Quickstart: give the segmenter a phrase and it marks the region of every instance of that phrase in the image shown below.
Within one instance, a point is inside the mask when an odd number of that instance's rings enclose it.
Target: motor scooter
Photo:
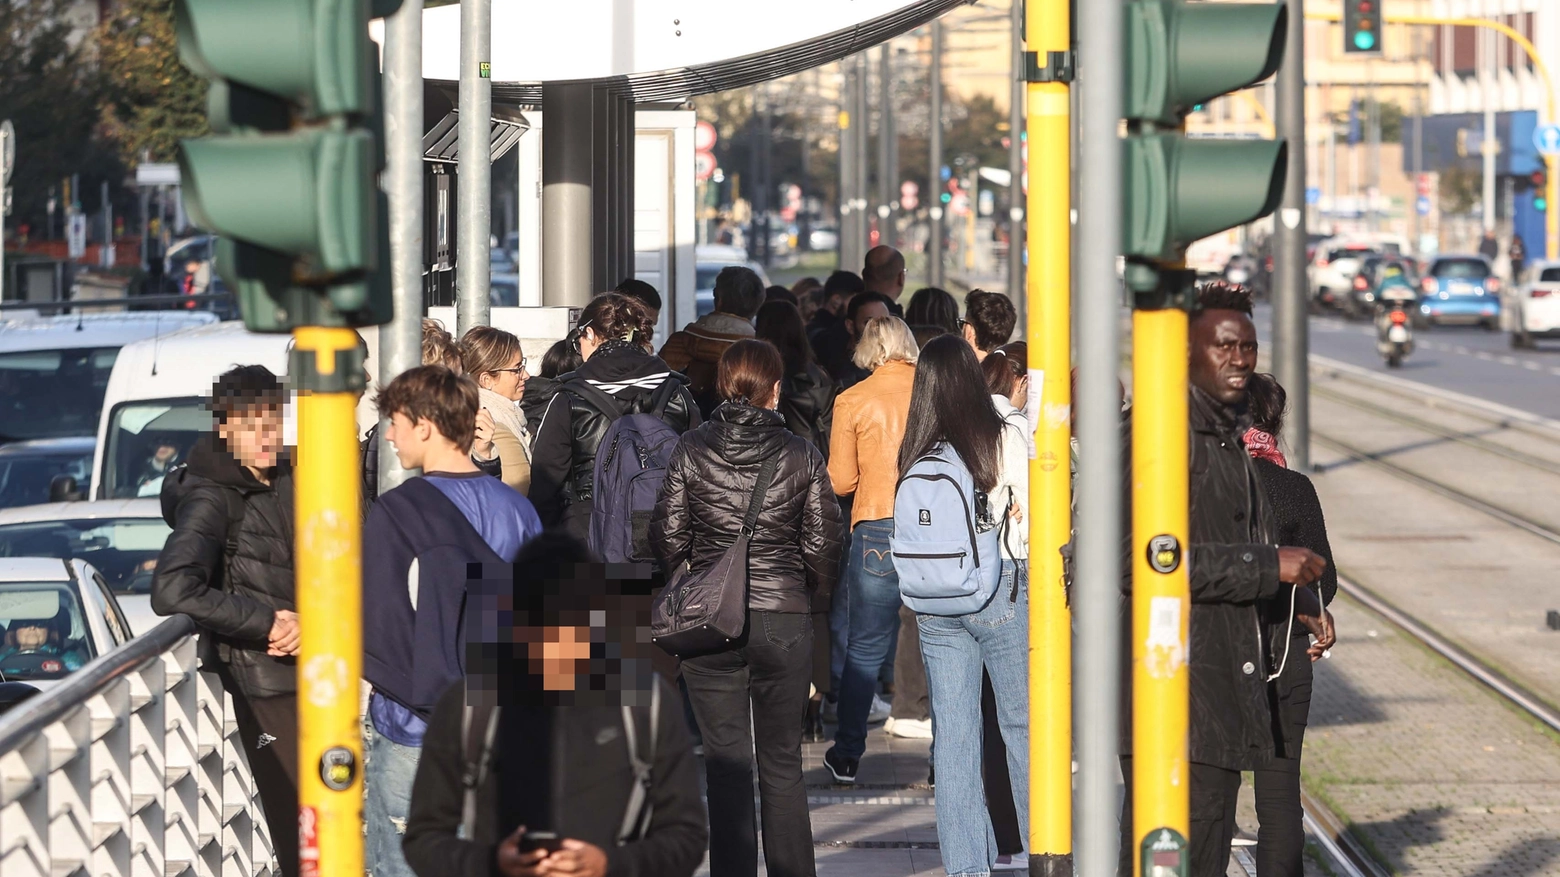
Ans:
[[[1392,295],[1390,290],[1382,292],[1384,297],[1378,302],[1376,321],[1378,353],[1384,357],[1388,366],[1392,368],[1401,367],[1404,358],[1412,354],[1414,347],[1411,310],[1414,300],[1412,296]]]

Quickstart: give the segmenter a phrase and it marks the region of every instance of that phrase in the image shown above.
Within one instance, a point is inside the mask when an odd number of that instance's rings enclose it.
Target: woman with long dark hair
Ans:
[[[837,389],[833,381],[816,362],[800,312],[795,305],[784,301],[770,301],[759,309],[755,323],[756,336],[773,344],[781,355],[784,366],[779,412],[785,418],[787,429],[811,442],[828,458],[830,432]]]
[[[976,612],[960,616],[917,615],[936,739],[934,760],[938,782],[936,801],[938,832],[944,868],[948,874],[984,874],[990,872],[1000,856],[982,782],[982,748],[979,735],[967,731],[981,725],[982,670],[990,673],[1021,837],[1027,837],[1028,817],[1027,653],[1028,649],[1027,562],[1004,550],[1000,583],[989,602]],[[1008,425],[991,401],[985,377],[971,347],[955,335],[933,338],[920,353],[904,437],[897,466],[902,474],[934,449],[951,450],[964,464],[1007,543],[1015,524],[1007,512],[1021,474],[1010,470],[1027,467],[1027,451],[1021,433]]]
[[[1242,438],[1253,457],[1277,521],[1276,544],[1308,548],[1327,560],[1327,570],[1315,585],[1296,589],[1296,618],[1268,618],[1276,652],[1284,654],[1283,638],[1288,631],[1287,654],[1277,680],[1268,684],[1278,707],[1278,754],[1266,767],[1254,771],[1255,808],[1259,824],[1256,853],[1259,874],[1281,877],[1302,877],[1305,839],[1300,793],[1300,761],[1312,690],[1312,664],[1334,645],[1336,637],[1331,613],[1326,610],[1337,591],[1338,581],[1327,537],[1323,512],[1314,486],[1304,474],[1290,469],[1279,446],[1288,394],[1270,374],[1254,374],[1248,384],[1248,403],[1253,425]],[[1308,641],[1311,634],[1318,636],[1315,644]]]
[[[726,649],[683,659],[682,672],[703,739],[711,830],[710,873],[726,877],[757,874],[758,839],[752,803],[755,754],[759,770],[764,856],[769,874],[779,877],[814,877],[815,865],[801,749],[802,725],[813,671],[814,604],[833,589],[844,535],[839,508],[822,455],[813,445],[789,432],[778,410],[784,363],[778,351],[768,342],[748,338],[731,345],[718,361],[716,390],[724,402],[714,410],[710,421],[683,436],[673,453],[651,524],[651,539],[663,569],[703,571],[718,562],[737,537],[756,492],[760,507],[748,550],[747,631]]]

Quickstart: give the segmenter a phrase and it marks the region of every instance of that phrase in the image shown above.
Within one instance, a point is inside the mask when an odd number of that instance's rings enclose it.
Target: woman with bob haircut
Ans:
[[[519,406],[529,375],[519,339],[509,332],[488,326],[477,326],[469,330],[459,343],[463,372],[478,384],[482,411],[486,410],[494,420],[491,450],[486,455],[473,457],[478,462],[484,462],[496,454],[501,464],[500,478],[504,483],[522,494],[527,492],[531,482],[530,435],[524,413]]]
[[[752,762],[758,761],[765,861],[771,875],[813,877],[816,868],[800,746],[812,672],[813,600],[833,590],[843,534],[839,509],[820,450],[788,430],[778,410],[784,367],[780,352],[767,341],[741,340],[729,347],[717,363],[716,391],[722,400],[707,422],[684,435],[673,452],[651,524],[651,539],[663,569],[701,571],[715,565],[738,537],[756,491],[763,491],[748,550],[747,631],[726,649],[683,659],[682,673],[703,740],[709,808],[712,874],[756,876],[758,861],[757,829],[752,802]],[[761,483],[764,472],[772,473],[767,488]]]

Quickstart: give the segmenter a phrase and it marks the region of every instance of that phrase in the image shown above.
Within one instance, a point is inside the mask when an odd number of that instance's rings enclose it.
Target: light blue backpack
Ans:
[[[978,491],[967,467],[952,447],[941,443],[911,465],[898,482],[895,501],[894,533],[889,543],[904,605],[922,615],[957,616],[977,613],[989,603],[998,588],[1001,575],[1000,530],[992,519],[986,494]]]

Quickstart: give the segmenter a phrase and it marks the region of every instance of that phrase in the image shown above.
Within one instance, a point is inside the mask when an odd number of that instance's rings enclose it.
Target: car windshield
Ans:
[[[95,435],[108,381],[118,352],[118,347],[44,350],[0,353],[0,442],[29,439]]]
[[[0,676],[9,681],[62,678],[91,660],[96,655],[87,632],[79,596],[68,583],[0,583],[0,631],[5,631],[0,647]]]
[[[90,450],[84,453],[70,453],[48,452],[9,454],[0,458],[0,509],[46,503],[50,501],[50,485],[55,476],[66,475],[75,479],[79,489],[89,484],[92,454]]]
[[[1363,259],[1372,255],[1379,255],[1379,252],[1371,248],[1354,245],[1334,248],[1328,252],[1328,261],[1337,261],[1343,259]]]
[[[149,594],[158,556],[171,530],[161,518],[126,517],[122,518],[74,519],[0,525],[0,557],[49,557],[84,560],[100,572],[112,591],[122,594]]]
[[[1560,267],[1551,267],[1543,269],[1537,282],[1543,282],[1547,283],[1554,282],[1560,282]]]
[[[720,265],[701,265],[696,267],[696,281],[695,286],[696,290],[712,290],[719,272],[729,266],[722,264]]]
[[[1467,280],[1482,280],[1490,276],[1490,267],[1483,259],[1470,259],[1443,259],[1436,262],[1431,272],[1434,277],[1442,279]]]
[[[129,402],[114,407],[108,429],[102,488],[94,492],[101,498],[155,497],[159,495],[164,474],[172,467],[185,461],[199,436],[211,430],[212,422],[205,398],[194,397],[183,399]]]

